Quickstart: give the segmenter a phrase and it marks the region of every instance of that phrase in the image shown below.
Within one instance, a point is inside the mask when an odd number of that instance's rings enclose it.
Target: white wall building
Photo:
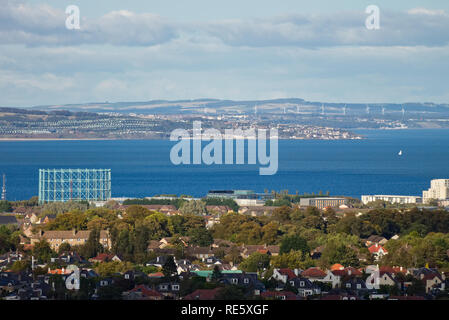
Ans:
[[[379,200],[380,200],[394,204],[413,204],[422,203],[422,198],[418,196],[411,196],[391,195],[362,195],[361,199],[364,205],[365,204]]]
[[[430,203],[428,202],[432,199],[439,200],[444,200],[449,199],[449,179],[433,179],[435,180],[431,180],[431,187],[427,190],[423,191],[423,199],[424,203]]]

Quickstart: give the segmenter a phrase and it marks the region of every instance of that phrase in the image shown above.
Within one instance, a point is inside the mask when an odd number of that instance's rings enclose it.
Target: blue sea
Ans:
[[[365,130],[357,132],[367,137],[363,140],[340,140],[336,141],[300,140],[279,140],[279,170],[274,176],[259,176],[259,165],[173,165],[170,160],[170,149],[176,142],[150,140],[112,141],[0,141],[0,173],[5,173],[7,177],[7,199],[12,200],[27,199],[38,194],[38,168],[110,168],[112,172],[112,197],[142,197],[160,194],[186,194],[201,198],[211,189],[248,189],[260,192],[266,190],[287,190],[291,193],[329,191],[331,195],[342,195],[359,197],[363,194],[380,194],[421,195],[423,189],[429,188],[430,180],[436,178],[449,178],[449,130],[443,129],[426,130]],[[399,150],[403,150],[403,156],[398,155]]]

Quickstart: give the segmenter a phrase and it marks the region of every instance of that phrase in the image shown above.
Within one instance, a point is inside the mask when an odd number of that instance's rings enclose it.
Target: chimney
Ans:
[[[45,232],[41,229],[39,232],[39,236],[42,237],[44,233]]]
[[[425,276],[424,273],[421,273],[420,276],[421,281],[424,277]]]
[[[75,236],[77,234],[77,230],[75,229],[73,229],[72,232],[73,232],[73,236]]]
[[[352,271],[349,267],[348,272],[349,277],[352,273]]]

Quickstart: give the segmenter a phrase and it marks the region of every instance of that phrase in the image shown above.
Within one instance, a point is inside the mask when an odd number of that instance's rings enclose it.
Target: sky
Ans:
[[[449,103],[448,76],[449,70],[449,0],[369,0],[320,0],[311,1],[289,0],[188,0],[152,0],[148,1],[126,0],[54,0],[0,0],[0,106],[19,107],[72,103],[192,99],[209,98],[242,100],[288,98],[296,97],[312,101],[360,103],[383,103],[424,102]],[[69,5],[77,5],[80,10],[80,30],[67,30],[65,9]],[[364,11],[368,5],[377,5],[380,10],[380,30],[368,30],[365,25],[368,14]]]

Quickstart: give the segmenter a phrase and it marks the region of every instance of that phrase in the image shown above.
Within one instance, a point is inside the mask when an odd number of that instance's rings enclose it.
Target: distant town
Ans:
[[[364,195],[361,200],[347,197],[333,196],[326,192],[291,194],[286,190],[257,192],[250,190],[211,190],[200,199],[185,195],[158,195],[137,199],[131,197],[111,198],[111,173],[109,169],[40,169],[39,195],[28,200],[7,201],[7,185],[3,182],[0,223],[0,298],[6,300],[253,300],[432,300],[449,298],[449,179],[431,180],[429,190],[424,190],[422,196],[380,195]]]
[[[74,105],[43,106],[28,108],[0,108],[0,139],[169,139],[171,131],[177,128],[191,130],[193,121],[202,121],[204,128],[214,128],[220,130],[236,128],[246,128],[263,129],[278,128],[280,139],[316,139],[325,140],[362,139],[361,135],[354,133],[355,129],[377,129],[448,128],[449,109],[447,105],[408,103],[402,105],[390,104],[374,104],[370,105],[310,102],[299,99],[284,99],[261,101],[228,101],[208,99],[199,100],[102,103]]]

